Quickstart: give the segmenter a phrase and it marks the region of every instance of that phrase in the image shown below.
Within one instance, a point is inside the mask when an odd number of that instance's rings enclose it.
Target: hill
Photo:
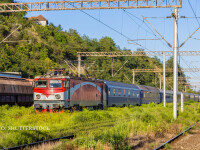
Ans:
[[[116,44],[112,38],[108,37],[103,37],[100,39],[92,39],[87,36],[81,36],[75,29],[70,29],[67,31],[63,31],[61,25],[55,26],[51,23],[46,26],[41,26],[25,18],[26,13],[10,13],[5,14],[0,14],[0,45],[1,49],[0,62],[0,71],[18,72],[22,72],[24,77],[34,78],[34,76],[43,74],[55,67],[61,67],[71,71],[69,67],[64,60],[69,60],[72,64],[77,65],[77,61],[76,52],[98,52],[121,51],[131,51],[128,49],[122,49]],[[132,69],[147,69],[162,68],[162,62],[156,57],[153,58],[145,56],[143,57],[120,57],[114,58],[114,69],[113,67],[114,77],[111,76],[112,72],[111,63],[112,59],[108,57],[91,57],[83,58],[82,65],[82,73],[86,75],[86,73],[96,78],[128,83],[132,83]],[[136,84],[143,84],[151,86],[159,87],[159,79],[163,74],[147,73],[136,73]],[[167,61],[167,68],[172,68],[172,58]],[[167,89],[172,89],[172,82],[168,82]],[[14,31],[16,31],[4,41],[5,38]],[[172,78],[172,73],[168,73],[167,76]],[[184,86],[180,85],[179,90],[183,90]],[[12,2],[12,0],[4,0],[3,2]],[[178,75],[184,77],[184,72]],[[138,49],[144,51],[143,49]]]

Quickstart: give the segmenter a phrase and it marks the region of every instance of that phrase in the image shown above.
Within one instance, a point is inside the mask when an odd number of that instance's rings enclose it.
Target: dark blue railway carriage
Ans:
[[[169,90],[167,90],[165,91],[166,95],[166,102],[168,103],[172,103],[173,101],[173,91]],[[177,95],[177,101],[180,102],[181,100],[181,92],[178,92]],[[160,97],[161,95],[160,99],[161,97],[161,102],[163,102],[164,101],[163,96],[163,90],[160,90]]]
[[[199,95],[197,94],[192,93],[188,93],[190,101],[191,100],[193,100],[198,102],[199,100]]]
[[[140,89],[141,90],[141,94],[140,96],[141,100],[141,104],[147,104],[152,102],[159,103],[160,103],[160,92],[157,88],[143,85],[137,85]]]
[[[107,106],[121,106],[136,105],[140,105],[140,91],[141,91],[139,87],[138,86],[133,84],[129,84],[118,82],[109,81],[103,80],[106,86],[107,100]]]
[[[168,103],[172,103],[173,101],[173,91],[167,90],[165,91],[166,97],[166,102]],[[161,102],[163,102],[164,101],[163,96],[163,90],[160,90],[160,94]]]
[[[199,102],[199,95],[198,94],[194,94],[195,96],[195,101]]]

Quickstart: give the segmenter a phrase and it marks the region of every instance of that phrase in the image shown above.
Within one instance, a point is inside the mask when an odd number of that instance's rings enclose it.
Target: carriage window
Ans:
[[[108,94],[110,97],[110,87],[108,90]]]
[[[118,92],[119,96],[121,94],[121,90],[119,88]]]
[[[130,95],[130,90],[128,90],[128,95]]]
[[[126,90],[124,88],[124,96],[126,94]]]
[[[47,81],[45,80],[37,80],[36,83],[36,87],[39,88],[43,88],[47,87]]]
[[[62,87],[62,80],[49,80],[49,87],[52,88],[58,88]]]
[[[137,92],[137,97],[139,97],[139,92]]]
[[[113,89],[113,93],[115,94],[115,89]]]
[[[133,91],[133,97],[134,95],[134,89]]]

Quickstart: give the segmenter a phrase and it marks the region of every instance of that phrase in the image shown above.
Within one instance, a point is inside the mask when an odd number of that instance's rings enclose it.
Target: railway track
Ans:
[[[176,140],[185,133],[192,129],[194,127],[199,123],[197,121],[196,123],[189,127],[185,130],[177,135],[166,142],[154,149],[155,150],[159,150],[165,148],[166,145]]]
[[[111,120],[113,121],[109,121],[101,123],[97,125],[96,126],[96,122],[94,125],[90,123],[91,124],[85,124],[81,129],[80,127],[77,131],[75,128],[80,126],[72,126],[72,129],[67,129],[70,130],[69,135],[70,133],[74,133],[74,134],[67,136],[56,138],[48,140],[40,141],[28,144],[21,145],[13,147],[7,148],[4,150],[17,150],[22,149],[27,147],[31,147],[43,144],[45,143],[59,141],[61,139],[70,139],[74,138],[76,134],[86,133],[90,131],[95,130],[98,128],[98,130],[102,131],[106,128],[112,126],[114,126],[116,124],[117,120]],[[122,120],[126,121],[130,121],[131,120],[130,116],[129,118],[123,118]],[[63,129],[62,131],[64,131]]]
[[[4,150],[17,150],[29,147],[31,147],[42,144],[50,142],[54,142],[59,140],[62,139],[71,139],[75,137],[74,133],[73,135],[65,136],[57,138],[47,140],[35,142],[33,143],[21,145],[13,147],[7,148]]]

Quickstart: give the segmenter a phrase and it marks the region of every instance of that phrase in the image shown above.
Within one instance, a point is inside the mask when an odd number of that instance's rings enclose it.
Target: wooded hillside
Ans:
[[[60,25],[56,27],[51,23],[46,26],[41,26],[31,21],[24,17],[26,13],[14,13],[8,14],[0,14],[0,49],[1,53],[0,58],[0,71],[7,71],[14,72],[18,71],[23,73],[23,77],[28,77],[33,78],[37,75],[43,74],[55,67],[61,67],[71,71],[68,65],[63,60],[68,60],[76,66],[77,64],[76,52],[97,52],[120,51],[131,51],[128,49],[120,49],[111,37],[103,37],[100,39],[92,39],[86,36],[81,36],[76,30],[70,29],[68,31],[64,31]],[[157,57],[151,58],[146,56],[144,57],[118,57],[114,59],[114,77],[111,76],[112,73],[111,64],[112,59],[108,57],[88,57],[82,59],[82,73],[86,75],[88,73],[92,76],[99,79],[103,79],[128,83],[132,83],[132,69],[147,69],[162,68],[162,63]],[[136,73],[136,83],[152,86],[159,87],[159,74],[151,73]],[[166,68],[172,68],[172,58],[167,61]],[[7,39],[3,43],[2,41],[12,32],[20,26],[23,25]],[[167,89],[172,89],[172,80],[167,83]],[[178,90],[183,90],[185,86],[181,85]],[[167,77],[172,77],[172,73],[167,73]],[[12,2],[12,0],[4,0],[3,2]],[[184,72],[178,75],[184,77]],[[136,50],[142,50],[141,48]]]

